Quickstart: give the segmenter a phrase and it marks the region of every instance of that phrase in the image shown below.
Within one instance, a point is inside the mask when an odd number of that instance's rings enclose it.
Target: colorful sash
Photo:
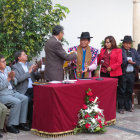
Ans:
[[[74,70],[75,78],[78,79],[76,78],[81,78],[81,70],[80,65],[82,66],[82,64],[80,64],[82,62],[78,62],[78,64],[76,59],[74,62],[74,65],[75,63]],[[90,60],[91,58],[91,62],[86,62],[86,60],[85,61],[87,64],[88,66],[92,64],[93,64],[96,59],[98,54],[98,50],[93,48],[94,47],[90,47],[91,55]],[[73,50],[77,51],[77,53],[82,50],[77,48],[80,48],[77,46],[75,46],[70,48],[69,47],[68,52],[74,51]],[[85,72],[85,77],[83,78],[88,78],[89,74],[88,71],[86,74]],[[78,67],[76,67],[77,64]],[[89,51],[88,52],[90,55]]]

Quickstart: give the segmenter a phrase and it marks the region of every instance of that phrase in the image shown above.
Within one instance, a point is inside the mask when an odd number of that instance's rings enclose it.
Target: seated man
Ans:
[[[7,111],[7,107],[1,103],[0,104],[0,129],[1,131],[4,127],[4,125],[6,117]],[[3,137],[0,133],[0,138]]]
[[[75,46],[71,48],[69,48],[68,52],[77,51],[77,59],[78,60],[74,61],[75,66],[74,67],[75,78],[90,78],[91,76],[91,71],[95,70],[97,67],[97,58],[98,50],[93,48],[89,46],[91,36],[90,38],[90,36],[89,32],[82,32],[81,37],[79,37],[80,39],[80,44],[79,46]]]
[[[21,94],[17,92],[13,89],[12,84],[17,84],[17,80],[15,78],[15,73],[12,71],[11,71],[10,67],[6,67],[6,63],[5,59],[1,54],[0,57],[0,102],[4,104],[9,107],[10,107],[10,113],[7,126],[7,131],[13,133],[19,133],[19,128],[20,130],[29,131],[29,128],[24,125],[26,122],[27,115],[28,103],[28,98],[24,95]],[[14,127],[17,126],[19,127]]]
[[[27,62],[28,60],[28,58],[25,52],[23,51],[19,51],[15,53],[15,56],[16,64],[12,66],[13,71],[14,69],[16,79],[18,80],[18,84],[15,87],[17,91],[24,95],[28,96],[29,100],[28,112],[27,119],[29,120],[29,124],[31,127],[32,122],[33,106],[33,89],[32,84],[35,80],[35,78],[39,75],[35,73],[36,69],[37,69],[37,65],[31,65],[31,63]]]

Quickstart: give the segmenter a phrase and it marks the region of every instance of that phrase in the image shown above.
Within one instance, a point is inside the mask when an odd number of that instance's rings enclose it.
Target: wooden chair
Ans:
[[[134,104],[134,97],[136,96],[138,99],[138,105],[140,105],[140,81],[138,73],[139,73],[139,69],[137,66],[136,71],[136,76],[135,80],[136,78],[134,86],[134,91],[133,89],[134,94],[132,94],[132,104]]]

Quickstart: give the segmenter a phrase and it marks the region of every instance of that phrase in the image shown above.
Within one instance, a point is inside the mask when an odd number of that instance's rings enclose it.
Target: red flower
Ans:
[[[99,116],[103,116],[102,115],[99,111],[98,115],[99,113]]]
[[[99,127],[102,128],[104,127],[100,124]]]
[[[93,94],[90,90],[87,94],[89,96],[93,96]]]
[[[82,107],[82,109],[87,109],[88,108],[86,104],[85,103]]]
[[[98,115],[95,115],[94,118],[97,119],[98,119]]]
[[[104,125],[107,125],[107,122],[104,122]]]
[[[95,98],[91,97],[89,99],[90,102],[94,101],[94,99]]]
[[[98,124],[101,124],[101,119],[96,120],[100,123]]]
[[[87,129],[92,125],[88,123],[87,124],[86,122],[85,126]]]
[[[88,115],[87,113],[84,118],[85,118],[85,119],[90,117],[89,113]]]
[[[74,127],[77,126],[77,123],[74,122],[73,125]]]
[[[103,117],[103,116],[99,111],[98,115],[99,113],[99,116]]]

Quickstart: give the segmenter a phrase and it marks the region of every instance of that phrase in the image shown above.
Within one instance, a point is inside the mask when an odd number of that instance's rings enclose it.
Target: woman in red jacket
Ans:
[[[101,69],[100,73],[101,71],[101,77],[117,77],[122,75],[122,71],[121,67],[122,61],[122,50],[118,48],[117,47],[116,42],[113,36],[109,36],[105,38],[104,44],[104,48],[101,49],[101,52],[98,57],[98,65],[102,63]]]

